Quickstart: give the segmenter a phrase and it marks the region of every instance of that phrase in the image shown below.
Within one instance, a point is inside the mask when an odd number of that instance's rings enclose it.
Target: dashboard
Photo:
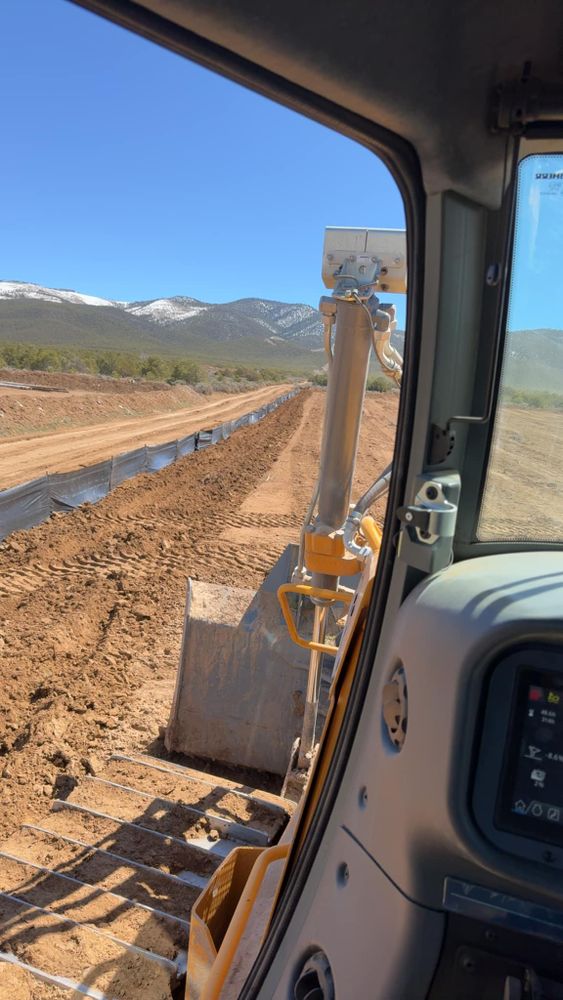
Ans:
[[[429,935],[436,932],[436,915],[442,915],[441,947],[433,953],[417,922],[416,941],[404,946],[428,964],[428,981],[423,990],[419,966],[417,983],[396,967],[382,987],[381,998],[429,997],[433,1000],[518,1000],[525,997],[563,1000],[563,552],[529,552],[488,556],[458,563],[419,584],[409,595],[381,643],[373,685],[379,685],[380,716],[365,723],[360,753],[371,762],[367,804],[360,812],[349,798],[347,830],[363,846],[397,893],[397,924],[404,926],[425,914]],[[390,688],[399,676],[401,681],[404,740],[397,746],[388,730]]]

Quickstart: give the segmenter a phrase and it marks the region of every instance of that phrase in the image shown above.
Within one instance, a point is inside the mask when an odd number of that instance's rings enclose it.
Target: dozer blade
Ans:
[[[182,649],[175,693],[165,741],[168,750],[285,776],[295,740],[301,733],[309,662],[308,651],[294,644],[288,635],[277,598],[277,587],[289,581],[297,560],[297,546],[289,545],[257,591],[189,581]],[[327,703],[326,688],[321,694],[321,706]]]

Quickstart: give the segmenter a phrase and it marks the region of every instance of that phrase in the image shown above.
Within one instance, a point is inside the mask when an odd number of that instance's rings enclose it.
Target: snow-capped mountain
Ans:
[[[229,304],[230,310],[252,318],[256,322],[262,325],[273,336],[280,337],[285,340],[297,340],[314,349],[322,346],[323,326],[319,311],[306,304],[288,304],[269,300],[253,299],[242,299]]]
[[[177,297],[152,300],[139,302],[125,303],[122,307],[130,314],[146,318],[154,322],[162,324],[181,322],[198,314],[207,308],[206,304],[192,298],[179,296]]]
[[[67,289],[56,289],[25,282],[0,280],[0,338],[4,340],[98,348],[114,347],[120,350],[184,353],[264,364],[282,365],[285,361],[317,365],[323,348],[322,323],[319,311],[306,304],[295,304],[252,298],[226,303],[206,303],[186,295],[132,302],[116,301]]]
[[[53,302],[67,302],[92,306],[126,307],[127,303],[121,303],[68,290],[53,289],[30,283],[15,281],[0,281],[0,299],[32,299]]]
[[[55,289],[30,283],[14,281],[0,281],[0,300],[30,300],[117,309],[148,322],[164,326],[186,322],[204,313],[223,314],[225,321],[230,313],[234,313],[239,320],[244,317],[263,327],[269,336],[276,336],[285,340],[294,338],[311,340],[316,343],[322,336],[322,323],[318,311],[305,304],[291,304],[259,299],[242,299],[234,302],[217,304],[206,303],[190,297],[184,296],[129,302],[112,300],[64,289]]]

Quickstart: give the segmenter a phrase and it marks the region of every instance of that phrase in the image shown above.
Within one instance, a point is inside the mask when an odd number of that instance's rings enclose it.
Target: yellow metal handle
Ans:
[[[379,552],[381,546],[382,534],[380,529],[371,515],[368,515],[363,517],[360,523],[361,531],[373,552],[375,554]]]
[[[231,968],[233,959],[244,932],[268,867],[274,862],[286,859],[289,853],[290,843],[284,843],[269,848],[265,848],[254,864],[240,897],[203,990],[200,1000],[219,1000],[224,983]]]
[[[316,587],[306,584],[294,584],[288,583],[281,585],[278,589],[277,594],[281,609],[292,641],[304,648],[332,655],[336,654],[338,647],[330,644],[320,643],[305,639],[300,636],[297,630],[294,619],[289,606],[287,595],[293,593],[326,601],[344,602],[350,604],[355,594],[345,591],[335,591]]]

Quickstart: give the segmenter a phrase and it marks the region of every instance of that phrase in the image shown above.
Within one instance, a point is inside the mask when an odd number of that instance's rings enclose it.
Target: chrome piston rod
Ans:
[[[301,741],[299,746],[298,763],[298,768],[306,768],[310,765],[311,753],[314,747],[320,693],[322,653],[312,649],[310,657],[306,697],[304,711]],[[313,636],[313,642],[324,643],[326,635],[326,629],[329,605],[316,605],[314,611]]]
[[[329,372],[321,450],[318,490],[318,516],[313,529],[315,533],[325,534],[342,528],[348,514],[350,501],[372,340],[372,326],[368,312],[357,301],[337,298],[337,305],[333,354],[333,359]],[[314,573],[312,582],[316,586],[333,590],[337,585],[337,577]]]
[[[321,301],[321,312],[326,301],[333,311],[336,300],[336,317],[333,354],[329,369],[318,484],[318,514],[311,531],[318,534],[328,534],[343,528],[349,509],[372,340],[372,325],[368,311],[357,301],[336,296]],[[298,761],[300,767],[307,767],[314,744],[320,690],[322,653],[312,650],[310,659],[305,709]],[[315,605],[313,640],[324,644],[328,617],[328,605],[320,602]],[[336,591],[339,577],[323,573],[313,573],[312,582],[315,587]]]

